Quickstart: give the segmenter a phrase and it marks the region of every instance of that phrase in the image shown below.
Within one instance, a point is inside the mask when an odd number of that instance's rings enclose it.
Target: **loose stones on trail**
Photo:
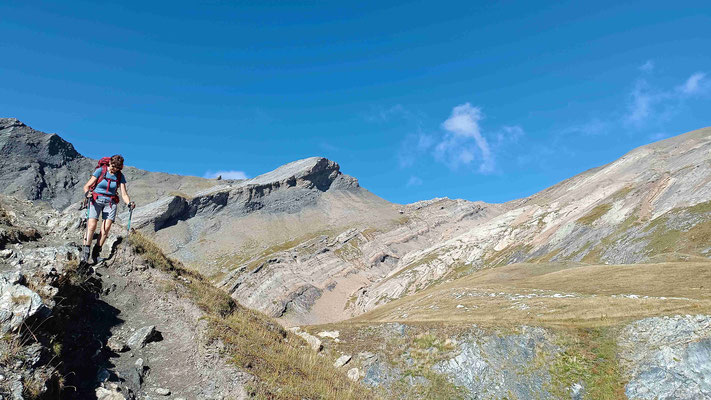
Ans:
[[[157,331],[153,325],[152,325],[141,328],[134,333],[128,341],[128,344],[130,348],[135,350],[143,348],[146,344],[152,341],[156,341],[161,339],[161,335],[159,331]]]

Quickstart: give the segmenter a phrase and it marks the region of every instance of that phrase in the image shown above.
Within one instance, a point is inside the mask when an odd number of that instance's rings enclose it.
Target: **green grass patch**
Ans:
[[[569,389],[574,384],[579,383],[584,386],[585,394],[584,398],[598,400],[625,399],[624,390],[625,383],[621,375],[621,370],[617,358],[617,346],[615,338],[615,330],[611,328],[589,328],[560,333],[560,344],[565,350],[558,355],[550,366],[549,371],[552,377],[550,392],[559,398],[570,398]]]
[[[711,201],[707,201],[707,202],[700,203],[686,209],[689,212],[695,214],[701,214],[710,213],[711,211]]]

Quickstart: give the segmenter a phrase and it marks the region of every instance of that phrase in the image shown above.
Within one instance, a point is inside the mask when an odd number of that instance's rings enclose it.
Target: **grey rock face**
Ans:
[[[460,345],[461,353],[454,358],[434,366],[435,371],[449,375],[455,383],[468,389],[473,399],[509,397],[512,393],[515,398],[550,398],[550,394],[546,392],[544,388],[551,378],[548,372],[546,362],[535,363],[537,358],[545,359],[557,353],[558,349],[551,343],[545,330],[541,328],[524,327],[521,333],[508,335],[487,334],[480,332]]]
[[[148,227],[155,231],[174,225],[179,221],[183,221],[202,215],[210,216],[221,211],[231,217],[240,217],[258,210],[271,213],[295,213],[306,207],[316,204],[320,193],[331,189],[338,190],[359,189],[357,179],[341,174],[338,163],[319,157],[312,157],[287,164],[275,170],[251,179],[221,185],[199,193],[189,199],[181,196],[173,196],[161,199],[137,210],[134,214],[134,227],[138,229]]]
[[[18,328],[29,318],[35,315],[42,309],[43,305],[42,301],[39,295],[28,288],[19,284],[10,283],[5,277],[0,277],[0,331],[3,333],[14,331]]]
[[[692,316],[658,317],[644,319],[629,325],[623,330],[619,339],[619,345],[621,349],[621,360],[626,376],[630,380],[624,391],[629,399],[683,399],[711,399],[711,316],[699,315]]]
[[[0,172],[0,187],[3,194],[10,194],[31,200],[50,199],[53,204],[59,207],[66,206],[73,200],[79,200],[80,194],[75,188],[80,182],[80,177],[88,179],[92,161],[81,156],[70,143],[65,141],[55,134],[48,135],[33,129],[13,118],[0,118]]]

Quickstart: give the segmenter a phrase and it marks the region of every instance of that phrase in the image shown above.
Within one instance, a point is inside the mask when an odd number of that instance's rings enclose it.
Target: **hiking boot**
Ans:
[[[88,261],[90,253],[90,247],[87,245],[83,245],[82,248],[80,259],[80,264],[86,264]]]
[[[93,248],[92,250],[91,259],[91,264],[96,264],[99,260],[102,248],[100,245],[96,244]]]

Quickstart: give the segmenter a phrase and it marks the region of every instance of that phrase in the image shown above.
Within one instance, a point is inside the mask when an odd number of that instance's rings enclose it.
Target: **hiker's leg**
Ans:
[[[98,222],[96,218],[90,218],[87,222],[87,232],[84,238],[84,243],[82,243],[86,246],[90,246],[92,242],[95,231],[97,226],[97,222]]]
[[[113,222],[113,221],[109,219],[105,219],[102,224],[101,237],[99,243],[100,248],[105,242],[108,236],[109,231]]]
[[[80,263],[84,264],[89,261],[91,244],[97,225],[97,218],[90,218],[87,222],[87,230],[86,234],[84,238],[84,244],[82,247],[82,251],[80,257]]]
[[[88,209],[87,232],[83,244],[86,246],[90,246],[92,242],[95,231],[97,227],[98,220],[103,208],[101,205],[97,204],[97,201],[90,200],[88,205]]]

